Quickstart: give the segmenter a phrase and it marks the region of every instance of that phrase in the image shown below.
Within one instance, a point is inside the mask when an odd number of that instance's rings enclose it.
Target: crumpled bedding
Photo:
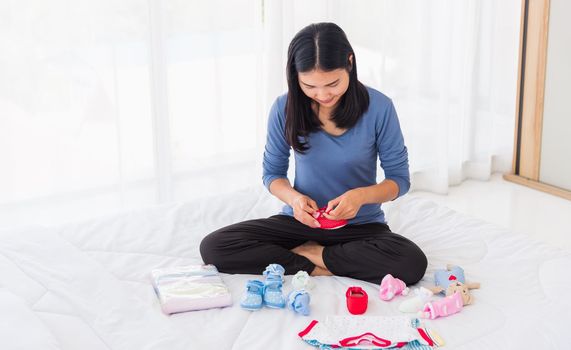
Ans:
[[[342,277],[314,277],[315,287],[311,291],[311,315],[303,316],[288,310],[265,309],[255,312],[241,310],[239,303],[246,281],[262,275],[220,275],[232,294],[234,306],[168,315],[162,313],[150,279],[152,269],[202,263],[198,249],[202,237],[220,227],[243,220],[270,216],[278,212],[282,205],[261,186],[205,200],[160,206],[56,227],[36,227],[0,233],[0,344],[2,349],[81,349],[85,350],[154,349],[310,349],[297,335],[313,320],[325,320],[328,315],[349,315],[345,305],[345,290],[352,285],[362,286],[370,296],[366,316],[399,316],[398,304],[407,297],[400,296],[387,303],[379,299],[377,285]],[[413,240],[425,251],[429,260],[428,270],[422,281],[413,287],[433,285],[433,271],[451,263],[463,266],[468,280],[481,282],[481,289],[472,291],[476,301],[463,309],[461,313],[427,322],[445,341],[447,349],[527,348],[558,349],[568,348],[571,341],[567,315],[571,314],[570,290],[571,252],[558,249],[424,200],[405,197],[389,204],[385,210],[392,230]],[[291,291],[291,276],[285,276],[284,293]]]

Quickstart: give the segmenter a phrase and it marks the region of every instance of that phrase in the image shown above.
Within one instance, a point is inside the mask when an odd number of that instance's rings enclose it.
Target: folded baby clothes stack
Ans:
[[[184,266],[155,269],[151,272],[153,286],[161,304],[162,311],[166,314],[230,306],[232,302],[231,294],[219,275],[218,271],[214,265],[192,265],[188,266]]]

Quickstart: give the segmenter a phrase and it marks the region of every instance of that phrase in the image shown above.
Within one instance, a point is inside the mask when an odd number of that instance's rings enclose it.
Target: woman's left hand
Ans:
[[[328,202],[327,208],[324,214],[325,217],[333,220],[350,219],[354,218],[361,207],[364,203],[364,189],[360,188],[356,188],[348,191],[336,198]]]

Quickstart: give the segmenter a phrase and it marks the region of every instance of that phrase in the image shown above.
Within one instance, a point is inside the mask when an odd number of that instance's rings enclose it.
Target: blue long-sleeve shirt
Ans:
[[[319,207],[326,206],[329,201],[352,189],[376,184],[378,158],[386,178],[395,181],[399,188],[398,197],[409,191],[410,181],[408,155],[396,111],[392,102],[388,97],[373,88],[367,87],[370,99],[369,107],[356,124],[339,136],[334,136],[322,130],[312,133],[305,139],[310,147],[303,155],[295,151],[295,170],[294,189],[316,201]],[[276,99],[269,114],[267,140],[263,160],[263,182],[268,190],[272,181],[279,178],[287,178],[287,173],[291,148],[285,139],[285,109],[287,93]],[[349,224],[360,224],[374,222],[385,222],[385,216],[379,204],[366,204],[361,207],[355,218],[349,220]],[[288,205],[284,205],[281,214],[293,216],[293,209]]]

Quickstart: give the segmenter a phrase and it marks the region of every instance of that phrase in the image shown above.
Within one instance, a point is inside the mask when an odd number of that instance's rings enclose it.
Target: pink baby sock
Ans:
[[[408,295],[409,289],[403,281],[397,278],[394,278],[391,274],[387,274],[382,280],[380,287],[380,298],[383,300],[388,301],[392,299],[396,295]]]

